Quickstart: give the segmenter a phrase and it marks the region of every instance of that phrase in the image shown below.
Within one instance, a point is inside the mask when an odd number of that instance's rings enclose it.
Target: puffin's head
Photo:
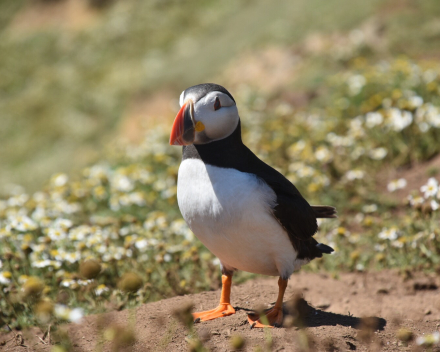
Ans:
[[[170,145],[178,145],[205,144],[214,141],[224,139],[233,133],[239,122],[239,116],[235,101],[231,94],[223,87],[216,84],[206,83],[193,86],[183,91],[180,96],[180,104],[181,108],[174,121],[170,137]]]

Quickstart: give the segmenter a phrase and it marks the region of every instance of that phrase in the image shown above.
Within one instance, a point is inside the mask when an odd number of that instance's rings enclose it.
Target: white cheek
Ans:
[[[205,126],[205,132],[207,136],[212,140],[216,140],[225,138],[229,136],[236,128],[239,120],[238,113],[236,106],[230,107],[224,107],[219,110],[215,111],[212,110],[208,111],[196,111],[196,116],[202,116],[200,120]]]

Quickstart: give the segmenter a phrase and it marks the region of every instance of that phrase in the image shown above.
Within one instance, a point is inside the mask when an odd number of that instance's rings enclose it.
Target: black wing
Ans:
[[[231,136],[219,141],[202,145],[191,145],[183,148],[183,159],[190,158],[198,158],[210,165],[227,168],[233,168],[240,171],[254,174],[263,181],[275,192],[277,199],[277,204],[274,210],[274,215],[280,224],[286,231],[293,246],[298,252],[298,259],[320,257],[332,248],[324,245],[320,246],[313,236],[318,228],[316,219],[322,215],[330,217],[335,214],[333,207],[314,209],[302,196],[295,186],[279,172],[262,161],[241,142],[240,123]]]
[[[329,253],[333,252],[333,248],[317,242],[313,237],[318,228],[317,221],[317,217],[335,217],[335,209],[332,207],[328,207],[323,206],[317,207],[310,206],[293,184],[282,175],[275,170],[271,168],[274,172],[269,173],[267,172],[256,175],[265,182],[275,193],[277,197],[277,204],[274,209],[274,215],[280,224],[286,231],[293,246],[298,253],[298,259],[313,259],[317,257],[322,257],[323,253]]]

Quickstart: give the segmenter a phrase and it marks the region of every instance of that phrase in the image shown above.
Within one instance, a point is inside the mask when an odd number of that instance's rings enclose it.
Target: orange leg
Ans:
[[[192,313],[196,323],[201,321],[205,321],[223,317],[235,314],[235,309],[231,306],[230,301],[230,296],[232,280],[232,275],[222,275],[222,287],[220,303],[218,307],[212,310],[201,312]]]
[[[279,290],[278,297],[274,307],[269,309],[265,311],[264,315],[260,317],[257,313],[248,315],[248,320],[251,325],[251,328],[258,327],[256,328],[271,327],[281,327],[283,322],[283,311],[282,307],[284,294],[287,287],[288,281],[283,279],[280,277],[278,282]]]

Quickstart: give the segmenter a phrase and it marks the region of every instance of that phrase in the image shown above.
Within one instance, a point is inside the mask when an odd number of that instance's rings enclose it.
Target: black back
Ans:
[[[243,144],[241,137],[241,127],[239,122],[238,126],[230,136],[224,139],[206,144],[183,146],[183,160],[192,158],[201,159],[205,164],[225,168],[232,168],[242,172],[254,174],[261,180],[265,182],[275,193],[277,197],[277,204],[274,209],[274,215],[289,235],[290,240],[293,246],[298,252],[298,259],[322,257],[322,253],[316,245],[319,244],[313,237],[317,230],[317,225],[316,216],[313,210],[309,204],[302,196],[295,186],[280,173],[262,161],[251,151]]]

